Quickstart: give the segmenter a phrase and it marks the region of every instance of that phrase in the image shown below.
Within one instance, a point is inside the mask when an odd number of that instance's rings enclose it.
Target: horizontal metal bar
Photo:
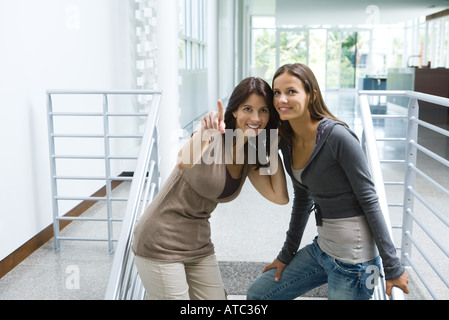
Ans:
[[[75,217],[66,216],[62,217],[58,217],[55,219],[62,221],[72,221],[99,222],[110,222],[108,221],[117,222],[121,222],[124,220],[122,219],[110,219],[110,220],[106,218],[99,218],[81,217]]]
[[[440,156],[426,148],[420,145],[413,141],[410,141],[409,144],[415,147],[419,150],[435,160],[439,162],[449,168],[449,161]]]
[[[143,138],[143,135],[109,135],[106,137],[111,138],[137,138],[135,139],[139,138]]]
[[[437,104],[444,107],[449,107],[449,99],[447,98],[442,97],[424,93],[413,91],[407,91],[407,96],[422,101],[429,102],[435,104]]]
[[[449,227],[449,219],[443,215],[437,210],[426,200],[419,194],[410,186],[406,189],[410,192],[426,207],[437,217],[448,227]]]
[[[102,176],[55,176],[52,178],[59,180],[97,180],[101,181],[106,180],[106,177]],[[132,179],[132,177],[128,177],[122,176],[124,177],[113,177],[109,178],[109,180],[114,181],[131,181]]]
[[[436,126],[421,120],[416,118],[417,117],[412,117],[410,120],[418,124],[431,130],[447,137],[449,137],[449,131]]]
[[[423,249],[413,237],[410,232],[411,231],[406,231],[405,234],[410,241],[412,242],[416,249],[420,252],[422,256],[432,268],[435,272],[448,288],[449,288],[449,282],[440,271],[439,268],[436,267],[432,261],[427,255]]]
[[[391,207],[402,207],[405,206],[401,203],[389,203],[388,206]]]
[[[380,160],[381,163],[405,163],[405,160]]]
[[[119,116],[124,116],[129,117],[127,116],[147,117],[149,113],[138,112],[140,113],[110,113],[90,112],[50,112],[49,115],[52,116],[72,116],[87,117],[91,116],[98,117],[106,116],[110,117]]]
[[[97,117],[98,116],[103,116],[104,114],[100,112],[78,112],[49,112],[49,115],[52,116],[80,116],[84,117],[93,116]]]
[[[104,201],[108,199],[105,197],[90,197],[72,196],[55,196],[54,199],[59,200],[69,200],[82,201],[80,200],[87,201]]]
[[[58,159],[77,159],[92,160],[96,160],[105,159],[106,157],[107,156],[95,155],[52,155],[53,158]],[[109,156],[108,159],[117,160],[133,160],[137,159],[137,156]]]
[[[91,155],[52,155],[53,158],[58,159],[79,159],[94,160],[105,159],[105,156],[95,155],[97,156]]]
[[[121,177],[111,177],[110,180],[113,181],[132,181],[133,177],[131,176],[123,176]]]
[[[406,140],[406,138],[376,138],[376,141],[385,141],[392,142],[390,141],[405,142]]]
[[[138,159],[138,156],[110,156],[107,158],[114,160],[134,160]]]
[[[108,197],[90,197],[72,196],[55,196],[54,199],[58,200],[62,200],[85,201],[105,201],[109,199],[106,198]],[[110,198],[109,200],[114,201],[128,201],[128,199],[124,198]]]
[[[116,139],[121,138],[141,138],[144,136],[140,135],[112,135],[96,134],[52,134],[51,136],[54,138],[106,138],[112,138]]]
[[[110,95],[161,95],[163,91],[151,90],[142,90],[138,89],[126,90],[68,90],[54,89],[50,89],[45,92],[50,95],[69,94],[83,95],[84,94],[105,95],[103,94]]]
[[[376,96],[390,96],[403,95],[407,95],[408,91],[404,90],[359,90],[359,95]]]
[[[375,114],[377,115],[372,115],[372,119],[405,119],[408,117],[405,115],[383,115]]]
[[[359,90],[359,95],[376,96],[404,96],[415,99],[432,103],[440,105],[445,107],[449,107],[449,99],[447,98],[437,96],[418,92],[406,90]]]
[[[56,138],[104,138],[104,135],[102,134],[51,134],[51,137]]]
[[[386,182],[383,184],[391,186],[395,185],[398,186],[403,186],[404,184],[404,182]]]
[[[409,168],[414,171],[422,177],[427,181],[434,185],[434,186],[442,192],[449,196],[449,190],[444,187],[426,174],[422,171],[412,164],[409,164]]]
[[[435,294],[430,286],[430,284],[426,281],[424,277],[417,267],[416,265],[412,260],[409,254],[407,253],[406,252],[403,256],[407,261],[418,277],[422,282],[425,287],[433,298],[433,299],[438,300],[438,298]]]
[[[418,217],[414,215],[414,213],[411,209],[407,209],[407,213],[410,217],[414,218],[413,219],[421,228],[427,235],[439,248],[446,256],[447,257],[449,258],[449,251],[440,243],[436,237],[434,237],[430,230],[426,227]]]
[[[126,117],[130,116],[147,117],[148,115],[148,113],[144,113],[142,112],[140,113],[106,113],[106,116],[112,117],[116,116],[121,117],[126,116]]]
[[[96,176],[53,176],[53,179],[60,180],[97,180],[99,181],[106,180],[106,177]]]
[[[110,239],[94,238],[88,238],[70,237],[58,237],[58,240],[67,241],[93,241],[102,242],[106,242],[110,241]],[[113,239],[112,240],[113,242],[117,242],[119,240]]]

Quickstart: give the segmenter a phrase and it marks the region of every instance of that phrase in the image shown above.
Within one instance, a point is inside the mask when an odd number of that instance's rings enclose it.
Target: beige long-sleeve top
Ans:
[[[225,188],[227,171],[223,154],[221,163],[206,164],[202,162],[187,170],[175,169],[145,212],[139,220],[134,232],[133,252],[137,255],[155,260],[175,262],[214,254],[214,248],[211,238],[211,232],[209,219],[217,204],[231,201],[237,197],[247,176],[249,166],[245,164],[242,173],[240,184],[235,192],[224,198],[220,198]]]

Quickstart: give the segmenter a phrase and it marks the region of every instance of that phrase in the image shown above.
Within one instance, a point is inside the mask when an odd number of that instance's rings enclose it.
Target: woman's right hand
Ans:
[[[282,272],[286,265],[276,258],[271,264],[265,267],[262,273],[264,273],[269,270],[272,269],[276,268],[275,280],[276,282],[280,280]]]
[[[208,132],[208,130],[214,131],[217,130],[221,133],[225,134],[225,130],[226,126],[224,120],[224,107],[221,101],[219,99],[217,103],[218,108],[217,111],[212,111],[201,118],[201,127],[204,132]]]
[[[179,170],[186,170],[191,168],[200,161],[204,151],[206,150],[212,138],[219,133],[225,133],[224,112],[224,108],[222,102],[218,100],[218,110],[210,112],[201,118],[201,122],[197,129],[193,133],[188,142],[184,144],[184,145],[178,153],[177,166]],[[193,146],[200,146],[200,148],[196,148]]]

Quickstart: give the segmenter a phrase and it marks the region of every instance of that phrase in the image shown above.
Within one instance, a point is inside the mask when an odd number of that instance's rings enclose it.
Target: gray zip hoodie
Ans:
[[[292,175],[292,147],[290,143],[281,138],[280,146],[283,156],[285,169],[292,178],[294,190],[293,206],[289,228],[284,245],[278,256],[279,260],[284,263],[289,263],[298,249],[311,211],[315,211],[316,223],[321,226],[321,218],[332,219],[345,218],[360,215],[365,215],[382,259],[386,279],[390,280],[398,277],[405,271],[396,255],[396,251],[379,205],[377,196],[362,148],[356,135],[342,123],[325,118],[319,122],[317,133],[316,146],[301,176],[303,184],[297,181]]]

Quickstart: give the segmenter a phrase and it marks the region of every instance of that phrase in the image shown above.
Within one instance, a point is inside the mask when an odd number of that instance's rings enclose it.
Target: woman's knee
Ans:
[[[264,296],[266,292],[266,290],[264,290],[262,286],[260,286],[256,278],[256,281],[251,284],[247,291],[247,300],[264,300]]]
[[[275,286],[274,276],[276,269],[271,269],[259,276],[249,287],[247,291],[247,300],[267,300],[268,298],[267,296]]]

